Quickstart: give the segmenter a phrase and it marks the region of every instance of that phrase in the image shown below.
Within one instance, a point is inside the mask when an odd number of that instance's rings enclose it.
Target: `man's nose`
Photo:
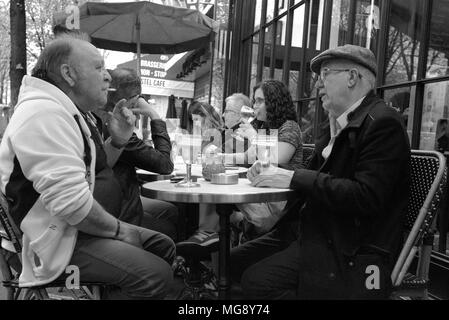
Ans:
[[[112,80],[111,76],[107,70],[105,70],[105,81],[111,82]]]
[[[315,88],[318,89],[323,87],[323,85],[324,85],[322,80],[321,77],[318,77],[318,78],[315,84]]]

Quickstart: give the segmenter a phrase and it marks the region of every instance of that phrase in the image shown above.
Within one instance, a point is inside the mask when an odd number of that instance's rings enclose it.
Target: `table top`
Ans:
[[[141,169],[136,170],[136,174],[144,180],[148,180],[152,181],[157,180],[165,180],[169,179],[174,176],[182,176],[186,175],[186,165],[183,163],[175,163],[174,170],[172,174],[164,175]],[[227,166],[226,169],[226,173],[233,173],[238,174],[241,176],[247,172],[249,168],[233,166]],[[198,164],[192,164],[192,177],[202,177],[202,165]]]
[[[252,187],[249,180],[240,178],[238,184],[232,185],[221,185],[213,184],[203,179],[197,179],[201,187],[189,188],[179,188],[174,185],[176,184],[166,180],[150,182],[143,185],[141,189],[142,196],[171,202],[194,203],[232,204],[239,203],[269,202],[274,201],[282,201],[287,199],[295,193],[290,189],[264,188]]]

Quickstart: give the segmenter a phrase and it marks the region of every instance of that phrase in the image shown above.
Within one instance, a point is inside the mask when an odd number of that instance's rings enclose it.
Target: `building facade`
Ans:
[[[397,109],[403,116],[413,149],[436,150],[449,153],[449,31],[444,20],[449,16],[449,0],[229,0],[229,27],[232,31],[224,87],[224,96],[238,91],[252,96],[252,87],[263,79],[275,78],[282,81],[288,85],[298,111],[298,120],[304,135],[305,143],[313,143],[318,132],[319,124],[327,119],[314,86],[318,76],[310,71],[310,60],[323,50],[346,44],[354,44],[371,49],[377,57],[378,67],[377,93],[385,99],[389,105]],[[449,251],[447,247],[448,209],[445,202],[439,216],[439,233],[436,238],[431,273],[442,275],[441,281],[433,281],[434,287],[444,282],[447,288],[449,269]],[[449,298],[448,289],[434,288],[442,297]]]

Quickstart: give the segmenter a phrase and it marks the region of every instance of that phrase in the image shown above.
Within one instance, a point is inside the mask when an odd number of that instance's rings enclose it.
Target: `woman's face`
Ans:
[[[205,125],[205,118],[200,115],[196,114],[192,114],[192,120],[194,124],[197,120],[198,121],[201,123],[201,127],[204,127]]]
[[[257,88],[254,94],[254,109],[256,113],[256,118],[260,121],[267,121],[267,114],[265,102],[265,98],[263,92],[261,88]]]

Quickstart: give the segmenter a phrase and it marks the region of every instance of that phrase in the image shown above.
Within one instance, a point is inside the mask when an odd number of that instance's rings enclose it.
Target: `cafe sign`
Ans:
[[[168,96],[172,95],[185,98],[193,98],[194,94],[194,82],[190,81],[180,81],[175,78],[174,73],[169,71],[173,65],[172,60],[176,55],[167,55],[149,54],[142,57],[140,70],[141,76],[142,93],[151,95]],[[135,60],[118,65],[118,67],[129,68],[135,68]]]
[[[173,95],[179,97],[188,98],[192,99],[194,96],[194,82],[182,81],[170,80],[158,78],[142,76],[141,77],[142,93],[145,94],[164,96],[168,96]]]

